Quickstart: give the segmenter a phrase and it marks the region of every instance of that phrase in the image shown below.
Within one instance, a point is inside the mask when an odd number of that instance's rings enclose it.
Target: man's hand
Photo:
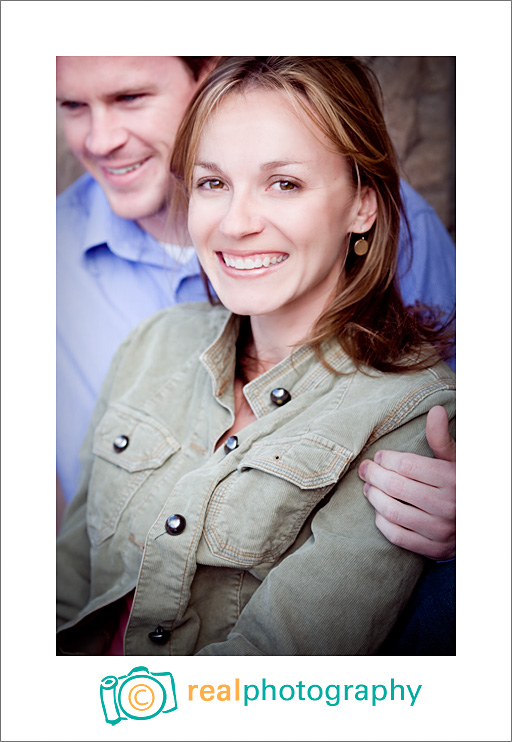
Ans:
[[[423,457],[415,454],[381,450],[375,456],[374,461],[364,460],[359,467],[359,476],[365,481],[364,492],[376,511],[376,525],[385,537],[394,544],[434,560],[447,560],[455,557],[455,521],[456,517],[455,496],[456,485],[455,476],[456,446],[449,433],[447,413],[443,407],[437,406],[431,409],[427,416],[426,429],[427,441],[436,458]]]

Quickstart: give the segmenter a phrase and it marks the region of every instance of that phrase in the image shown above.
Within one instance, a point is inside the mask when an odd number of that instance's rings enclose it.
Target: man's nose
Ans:
[[[125,144],[128,138],[128,132],[119,119],[115,114],[106,110],[91,112],[90,123],[90,128],[85,141],[86,148],[92,154],[96,156],[107,156],[112,152]]]
[[[220,230],[224,235],[233,239],[240,239],[244,237],[262,232],[264,228],[264,220],[256,199],[253,199],[245,193],[234,196],[230,199],[229,206],[220,224]]]

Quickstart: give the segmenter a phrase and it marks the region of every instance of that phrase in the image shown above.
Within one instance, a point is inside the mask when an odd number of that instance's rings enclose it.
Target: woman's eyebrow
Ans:
[[[205,162],[199,161],[194,164],[194,167],[198,167],[211,171],[220,171],[221,169],[216,163],[210,162]]]
[[[266,171],[288,166],[293,165],[301,165],[308,164],[302,161],[288,160],[275,160],[264,164],[259,168],[263,171]]]
[[[287,160],[275,160],[263,164],[260,166],[260,170],[267,171],[293,165],[305,165],[309,163],[303,161]],[[213,162],[201,161],[195,163],[195,167],[200,167],[212,171],[219,171],[221,170],[220,166]]]

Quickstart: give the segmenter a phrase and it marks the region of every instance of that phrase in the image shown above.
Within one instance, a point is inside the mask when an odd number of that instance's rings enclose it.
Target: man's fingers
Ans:
[[[455,557],[455,541],[447,543],[442,543],[433,541],[421,535],[390,522],[377,513],[375,522],[377,527],[385,537],[389,541],[397,546],[416,553],[433,560],[447,560]]]
[[[420,456],[415,454],[383,450],[376,452],[374,459],[361,462],[358,472],[360,477],[365,481],[364,492],[376,512],[376,526],[391,543],[429,558],[442,560],[455,557],[455,443],[449,433],[448,416],[444,408],[437,405],[428,412],[426,427],[427,441],[436,458]]]
[[[427,511],[449,518],[454,516],[453,510],[454,504],[452,497],[443,497],[444,489],[449,490],[454,484],[455,472],[453,463],[420,456],[413,454],[381,450],[375,457],[380,463],[367,459],[359,465],[359,476],[366,482],[376,487],[391,496]]]
[[[456,445],[449,432],[449,424],[447,412],[443,406],[435,406],[429,412],[427,416],[426,427],[426,435],[429,446],[437,459],[452,462],[456,462]]]
[[[375,487],[365,484],[364,489],[367,498],[380,517],[389,523],[414,532],[418,535],[441,544],[448,542],[454,538],[454,522],[445,518],[433,515],[410,505],[398,501]]]

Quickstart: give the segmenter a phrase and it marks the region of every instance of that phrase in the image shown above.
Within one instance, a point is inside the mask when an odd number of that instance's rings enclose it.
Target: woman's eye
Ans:
[[[277,190],[282,191],[292,191],[297,189],[299,187],[294,183],[287,180],[280,180],[273,183],[271,187]]]
[[[223,188],[224,184],[221,180],[217,179],[209,179],[198,183],[199,187],[206,189],[213,190],[219,190]]]

